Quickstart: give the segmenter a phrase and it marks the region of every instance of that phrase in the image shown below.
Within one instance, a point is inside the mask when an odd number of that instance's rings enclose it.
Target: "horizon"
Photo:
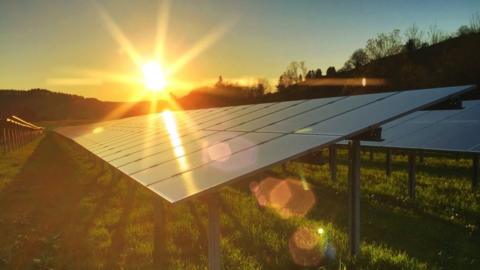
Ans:
[[[195,88],[213,84],[220,75],[228,82],[252,84],[259,78],[265,78],[273,84],[291,61],[305,61],[308,68],[320,68],[325,71],[327,67],[333,66],[339,69],[355,49],[364,47],[367,40],[382,32],[389,32],[396,28],[402,31],[413,24],[425,31],[431,24],[448,33],[454,32],[462,25],[468,24],[471,15],[480,10],[480,3],[475,1],[464,1],[457,3],[430,1],[419,3],[403,2],[386,4],[382,2],[370,1],[360,6],[352,0],[338,5],[328,1],[292,3],[284,1],[254,2],[212,1],[196,5],[189,1],[182,2],[164,1],[143,1],[132,4],[125,1],[87,1],[9,2],[0,4],[0,30],[3,34],[0,50],[5,53],[0,69],[1,89],[29,89],[40,88],[58,92],[96,98],[103,101],[131,101],[146,88],[131,78],[139,74],[140,70],[131,56],[136,53],[143,64],[157,54],[160,46],[161,63],[168,67],[185,58],[169,79],[172,83],[164,91],[180,96]],[[75,11],[76,16],[64,16]],[[285,38],[285,33],[290,33],[289,39]]]

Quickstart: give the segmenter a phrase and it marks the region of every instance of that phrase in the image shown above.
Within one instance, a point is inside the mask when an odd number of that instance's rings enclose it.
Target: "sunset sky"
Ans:
[[[8,0],[0,2],[0,89],[19,89],[42,88],[102,99],[120,101],[127,100],[144,85],[121,81],[124,76],[141,76],[141,69],[131,58],[127,48],[119,43],[104,16],[111,18],[113,23],[131,43],[142,61],[154,58],[159,25],[166,25],[164,52],[161,62],[167,67],[174,63],[193,47],[199,50],[172,75],[172,80],[177,81],[176,87],[171,86],[168,90],[178,95],[184,94],[189,88],[212,83],[220,74],[228,81],[251,82],[260,77],[275,80],[291,60],[304,60],[309,68],[326,68],[332,65],[339,69],[355,49],[364,47],[366,40],[381,32],[388,32],[396,28],[403,30],[414,23],[424,30],[436,23],[438,27],[448,33],[455,32],[460,25],[468,24],[471,14],[480,11],[480,1],[354,1],[228,1],[224,0],[196,1],[170,1],[169,5],[157,0],[128,1],[118,0],[104,1],[70,0]]]

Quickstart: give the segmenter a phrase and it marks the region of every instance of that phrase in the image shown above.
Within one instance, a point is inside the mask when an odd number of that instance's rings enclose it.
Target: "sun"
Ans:
[[[142,69],[145,87],[150,90],[155,92],[163,90],[166,87],[167,83],[164,71],[161,64],[157,61],[153,60],[151,60],[142,65]]]

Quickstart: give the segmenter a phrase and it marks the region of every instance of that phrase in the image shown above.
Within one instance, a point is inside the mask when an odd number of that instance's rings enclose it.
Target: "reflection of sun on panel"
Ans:
[[[101,133],[104,129],[102,128],[104,127],[95,127],[97,128],[93,129],[92,133],[95,134]]]
[[[185,155],[185,151],[182,142],[181,138],[178,132],[175,116],[171,111],[167,110],[162,113],[162,118],[166,129],[169,136],[171,146],[173,147],[173,151],[177,161],[180,171],[184,172],[190,169],[190,166],[187,158]],[[192,178],[190,174],[184,174],[184,178],[185,188],[188,192],[195,192],[197,189],[194,178]]]
[[[164,125],[167,130],[172,148],[181,170],[188,170],[189,166],[188,162],[185,156],[185,151],[180,137],[178,133],[175,117],[172,112],[167,110],[162,113],[162,117],[164,122]]]
[[[296,216],[302,216],[306,215],[315,203],[315,197],[313,193],[309,188],[305,188],[305,184],[298,180],[288,179],[280,179],[269,177],[259,183],[254,182],[250,184],[251,191],[260,206],[266,206],[273,209],[283,218],[288,218]]]

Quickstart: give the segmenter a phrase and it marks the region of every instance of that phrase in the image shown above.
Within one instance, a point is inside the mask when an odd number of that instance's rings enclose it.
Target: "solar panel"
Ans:
[[[469,86],[395,92],[309,100],[302,100],[184,111],[171,111],[83,126],[59,128],[57,132],[73,140],[103,160],[138,182],[149,188],[170,202],[174,203],[255,173],[271,166],[321,148],[382,124],[418,109],[470,90]]]
[[[479,152],[480,138],[477,134],[480,134],[480,101],[476,100],[474,101],[463,101],[464,108],[460,110],[452,110],[432,111],[416,112],[408,116],[399,119],[383,126],[382,136],[384,140],[381,142],[367,142],[366,145],[380,147],[429,150],[463,152]]]
[[[344,135],[349,134],[368,126],[372,123],[383,123],[395,116],[401,116],[413,111],[420,106],[430,105],[446,94],[452,94],[459,90],[454,87],[445,89],[441,88],[427,91],[409,91],[383,97],[376,100],[375,101],[326,120],[322,120],[318,123],[308,127],[301,133],[316,134],[327,134],[332,133]],[[354,98],[350,97],[345,100]]]

